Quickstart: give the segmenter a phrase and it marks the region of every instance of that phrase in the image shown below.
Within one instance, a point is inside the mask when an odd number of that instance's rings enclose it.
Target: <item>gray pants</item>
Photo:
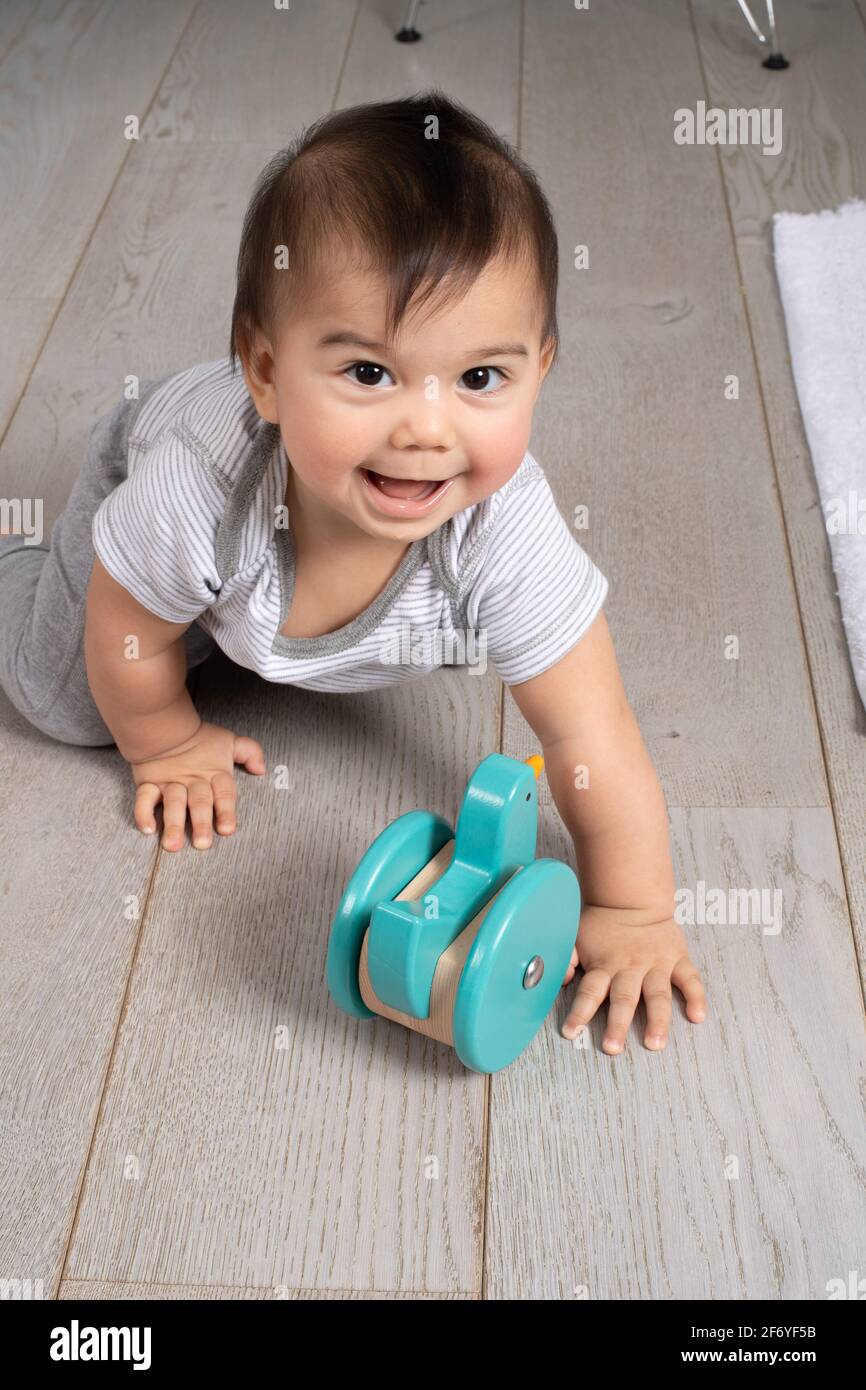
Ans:
[[[97,709],[88,685],[84,652],[84,632],[87,591],[94,558],[91,532],[93,516],[104,498],[127,477],[127,441],[135,416],[146,398],[167,377],[141,382],[139,401],[123,401],[96,422],[91,432],[85,463],[70,492],[67,507],[54,524],[50,543],[28,544],[22,536],[0,536],[0,686],[16,709],[34,726],[57,741],[82,746],[111,746],[115,741]],[[200,665],[218,645],[207,631],[195,621],[184,634],[188,669]]]

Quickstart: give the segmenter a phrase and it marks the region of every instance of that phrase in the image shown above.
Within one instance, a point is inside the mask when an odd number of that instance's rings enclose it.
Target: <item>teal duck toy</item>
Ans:
[[[535,858],[538,817],[537,782],[544,760],[537,754],[523,762],[495,752],[484,758],[468,781],[454,831],[448,822],[433,812],[417,810],[402,814],[379,834],[359,862],[345,890],[332,925],[327,960],[327,985],[338,1007],[361,1020],[382,1016],[452,1046],[465,1067],[486,1075],[506,1067],[527,1048],[543,1024],[562,985],[577,935],[582,895],[572,868],[553,858]]]

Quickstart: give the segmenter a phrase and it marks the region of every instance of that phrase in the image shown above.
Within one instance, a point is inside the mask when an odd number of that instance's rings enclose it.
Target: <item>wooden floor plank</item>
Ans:
[[[8,50],[14,45],[21,42],[29,25],[38,23],[39,6],[33,4],[33,0],[6,0],[0,10],[0,62],[5,57]]]
[[[280,1300],[303,1301],[435,1301],[475,1299],[479,1295],[431,1293],[421,1291],[401,1292],[345,1289],[341,1290],[270,1288],[254,1288],[133,1284],[81,1281],[63,1281],[59,1296],[59,1300],[76,1300],[265,1301]]]
[[[498,0],[493,11],[488,0],[438,0],[420,7],[415,23],[423,36],[418,45],[397,44],[392,37],[405,10],[400,6],[379,2],[360,7],[356,33],[336,103],[341,108],[355,103],[415,94],[436,84],[454,99],[467,105],[507,140],[518,142],[521,48],[521,0]]]
[[[17,404],[26,386],[28,376],[47,336],[61,301],[42,298],[38,296],[16,299],[4,297],[0,300],[0,322],[4,328],[0,341],[0,432],[11,419]]]
[[[73,5],[47,0],[34,7],[24,27],[15,22],[22,8],[16,2],[0,24],[0,127],[14,135],[0,143],[0,184],[5,196],[0,230],[0,320],[4,325],[4,385],[0,393],[0,439],[38,354],[57,304],[64,296],[114,182],[134,144],[124,136],[127,115],[143,117],[196,0],[152,0],[147,5],[117,4],[110,0],[85,0]],[[13,333],[23,315],[21,301],[35,301],[26,332]]]
[[[141,141],[126,164],[42,352],[3,445],[2,462],[5,495],[42,497],[46,536],[63,506],[82,462],[90,427],[123,396],[126,376],[154,377],[226,354],[240,216],[256,177],[273,150],[265,145],[233,145],[229,161],[221,145]],[[70,376],[70,362],[83,362],[76,376]],[[150,208],[142,223],[140,206]],[[118,297],[118,282],[126,287]]]
[[[235,0],[210,0],[197,6],[142,127],[143,139],[189,143],[198,148],[208,142],[267,144],[273,154],[292,137],[302,115],[306,123],[327,111],[336,92],[348,48],[352,41],[359,9],[356,0],[322,0],[279,7],[272,5],[238,5]]]
[[[866,197],[866,23],[847,2],[819,8],[803,0],[789,0],[784,9],[782,38],[792,67],[769,75],[755,59],[726,15],[705,3],[697,8],[697,31],[710,100],[720,105],[735,94],[737,105],[778,107],[782,112],[783,146],[781,155],[770,159],[751,147],[718,147],[733,228],[786,526],[860,964],[861,979],[866,988],[866,755],[866,715],[853,678],[814,470],[798,406],[773,259],[772,215],[779,211],[807,212],[836,207],[851,197]]]
[[[131,816],[128,779],[114,751],[57,746],[25,722],[0,691],[0,865],[0,1009],[4,1022],[0,1054],[0,1213],[0,1265],[5,1277],[42,1280],[47,1298],[57,1286],[141,925],[156,846],[124,829]]]

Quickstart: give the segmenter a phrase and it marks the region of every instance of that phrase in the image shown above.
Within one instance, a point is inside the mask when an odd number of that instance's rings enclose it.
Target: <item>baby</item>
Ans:
[[[326,691],[353,691],[416,678],[449,660],[490,659],[541,744],[552,796],[573,840],[583,899],[579,935],[565,984],[581,965],[583,976],[563,1031],[573,1037],[610,994],[604,1049],[619,1052],[642,993],[647,1005],[646,1046],[664,1048],[670,1027],[672,982],[682,991],[691,1021],[705,1017],[706,997],[674,913],[674,882],[663,793],[625,696],[604,614],[607,581],[573,537],[528,446],[534,406],[556,353],[557,238],[548,204],[532,171],[480,120],[436,90],[411,98],[342,110],[317,122],[264,169],[245,215],[228,356],[141,385],[93,427],[86,462],[48,545],[33,545],[19,533],[0,537],[0,680],[10,700],[39,730],[71,744],[116,746],[132,768],[137,828],[156,832],[155,807],[162,802],[164,848],[181,849],[188,815],[197,849],[236,829],[235,764],[264,775],[264,751],[253,738],[200,720],[187,688],[187,673],[216,647],[268,680]]]

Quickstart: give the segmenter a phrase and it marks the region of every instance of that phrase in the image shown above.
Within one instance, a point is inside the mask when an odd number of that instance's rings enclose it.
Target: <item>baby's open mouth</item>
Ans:
[[[436,489],[442,486],[447,479],[428,481],[388,477],[365,467],[364,472],[371,483],[387,496],[399,499],[421,500],[431,496]]]

